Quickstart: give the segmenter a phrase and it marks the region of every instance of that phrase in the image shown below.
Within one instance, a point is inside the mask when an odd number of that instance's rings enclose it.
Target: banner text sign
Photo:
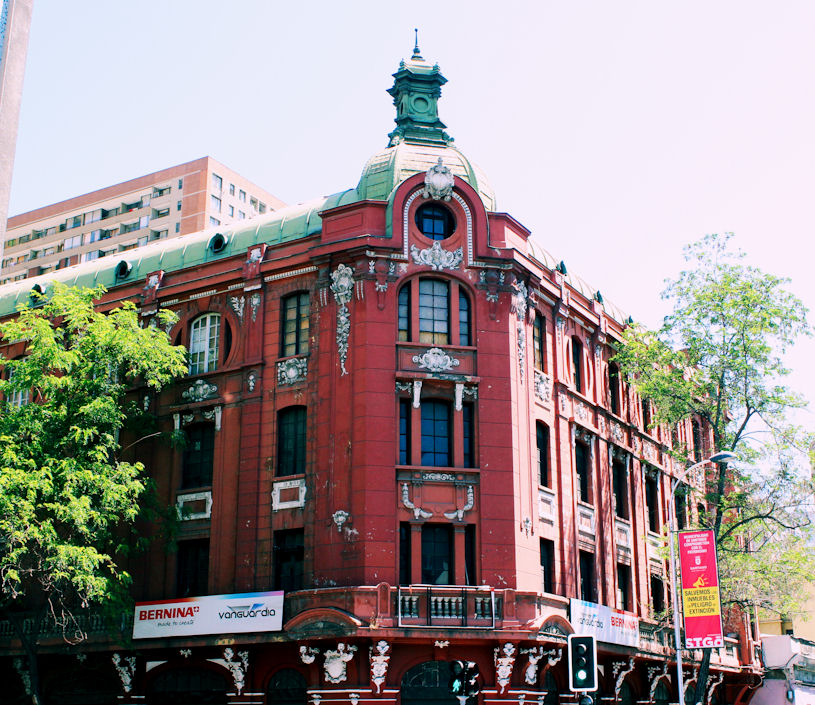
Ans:
[[[684,619],[686,648],[690,649],[723,647],[724,643],[721,616],[718,571],[714,532],[710,529],[701,531],[684,531],[678,533],[681,576],[682,599]]]

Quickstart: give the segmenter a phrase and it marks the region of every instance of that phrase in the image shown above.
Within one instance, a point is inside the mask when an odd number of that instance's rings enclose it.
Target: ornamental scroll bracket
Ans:
[[[435,271],[440,271],[445,269],[454,270],[459,269],[463,259],[463,248],[460,247],[453,251],[444,250],[439,241],[435,241],[431,247],[420,250],[415,244],[410,246],[410,253],[413,260],[414,264],[428,266]]]
[[[411,501],[409,493],[409,485],[405,481],[402,485],[402,502],[404,507],[412,511],[415,519],[428,519],[433,516],[433,512],[427,511],[416,505]]]
[[[506,642],[500,650],[497,646],[494,650],[494,657],[496,673],[496,683],[499,687],[501,693],[505,692],[510,683],[512,671],[514,666],[516,649],[512,643]]]
[[[444,516],[451,521],[455,519],[462,521],[465,513],[473,509],[474,503],[474,492],[473,485],[467,485],[467,500],[465,506],[450,512],[444,512]]]
[[[619,693],[625,678],[634,668],[634,660],[632,656],[627,662],[623,661],[615,662],[612,665],[612,675],[615,679],[615,692],[614,690],[615,700],[619,695]]]

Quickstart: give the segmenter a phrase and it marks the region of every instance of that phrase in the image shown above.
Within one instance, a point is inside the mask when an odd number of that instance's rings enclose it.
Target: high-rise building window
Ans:
[[[646,474],[645,479],[645,499],[648,521],[648,528],[650,532],[658,533],[660,529],[659,510],[659,490],[657,478],[650,474]]]
[[[416,281],[409,282],[401,288],[398,297],[398,340],[440,345],[449,344],[467,346],[474,344],[471,305],[469,296],[457,282],[430,278],[423,278]]]
[[[587,445],[579,441],[575,443],[575,468],[578,480],[578,499],[582,502],[591,504],[590,451]]]
[[[235,194],[235,185],[231,183],[229,185],[229,195],[234,196]]]
[[[422,573],[422,584],[443,585],[454,584],[455,580],[454,571],[453,537],[452,526],[445,524],[423,524],[422,529],[422,553],[421,557]]]
[[[555,551],[554,542],[550,540],[541,538],[540,541],[540,561],[542,585],[542,590],[546,593],[554,593],[554,581]]]
[[[536,460],[538,479],[540,485],[550,487],[549,466],[549,428],[543,423],[539,421],[536,424]]]
[[[28,404],[30,397],[30,391],[27,389],[12,389],[7,395],[7,400],[9,405],[19,408]],[[15,375],[15,371],[10,369],[7,380],[11,383]]]
[[[535,369],[545,371],[546,367],[545,340],[545,319],[540,313],[536,312],[533,322],[533,352]]]
[[[180,224],[181,223],[177,222],[175,224],[175,233],[179,233],[180,231]]]
[[[577,392],[583,393],[584,389],[582,368],[583,364],[583,348],[582,344],[577,336],[572,336],[571,340],[572,364],[572,372],[574,387]]]
[[[447,467],[451,466],[452,455],[451,440],[451,406],[449,402],[441,400],[428,400],[421,401],[421,461],[423,466],[438,466]]]
[[[239,200],[242,202],[246,202],[246,192],[243,190],[239,190]]]
[[[177,211],[181,211],[182,207],[182,201],[178,200],[180,201],[177,201]]]
[[[306,462],[306,435],[307,419],[306,406],[292,406],[278,411],[278,445],[277,476],[284,476],[304,473]]]
[[[198,424],[187,427],[186,432],[187,442],[183,451],[181,489],[208,486],[212,485],[214,449],[214,424],[207,424]]]
[[[195,375],[216,370],[218,363],[220,327],[220,314],[210,313],[201,316],[193,321],[190,331],[189,358],[189,375]]]
[[[222,179],[223,178],[213,172],[211,176],[212,185],[212,189],[217,192],[221,192],[223,183]]]
[[[623,459],[615,458],[612,462],[612,477],[615,511],[616,516],[623,519],[629,519],[629,500],[628,477],[628,471],[626,463]]]
[[[309,296],[307,292],[299,292],[283,298],[281,304],[282,334],[281,357],[304,354],[308,353],[309,347],[309,327],[310,315]]]
[[[210,543],[209,538],[179,541],[177,551],[176,591],[177,598],[208,595],[209,553]]]
[[[595,577],[595,558],[593,554],[583,551],[579,551],[580,589],[580,599],[590,602],[596,602]]]
[[[220,220],[217,219],[211,216],[210,215],[209,220],[210,227],[216,227],[220,225],[221,224]]]
[[[618,562],[617,567],[617,596],[618,608],[627,611],[631,611],[632,607],[631,574],[631,570],[629,566]]]
[[[178,182],[178,188],[180,191],[183,187],[183,179],[179,179]]]
[[[222,203],[220,198],[214,195],[210,195],[210,201],[211,209],[219,214],[221,211],[221,207]]]
[[[304,567],[304,529],[276,530],[273,535],[273,590],[291,591],[303,589]]]

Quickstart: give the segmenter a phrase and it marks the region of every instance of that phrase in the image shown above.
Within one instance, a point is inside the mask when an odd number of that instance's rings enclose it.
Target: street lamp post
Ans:
[[[677,477],[672,479],[670,497],[668,505],[669,519],[670,576],[672,595],[674,629],[676,656],[678,699],[679,705],[685,705],[684,694],[684,686],[682,666],[682,647],[680,633],[676,562],[674,544],[674,534],[678,532],[677,521],[675,509],[675,494],[678,487],[685,478],[695,469],[709,463],[727,462],[737,457],[733,453],[724,451],[715,454],[708,458],[692,465],[687,468]]]

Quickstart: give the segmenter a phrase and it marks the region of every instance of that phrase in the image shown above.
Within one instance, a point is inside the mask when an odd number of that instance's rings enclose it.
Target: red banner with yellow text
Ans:
[[[678,532],[680,557],[682,598],[685,633],[685,644],[687,649],[710,648],[718,648],[724,646],[721,612],[717,559],[714,532],[710,530]]]

